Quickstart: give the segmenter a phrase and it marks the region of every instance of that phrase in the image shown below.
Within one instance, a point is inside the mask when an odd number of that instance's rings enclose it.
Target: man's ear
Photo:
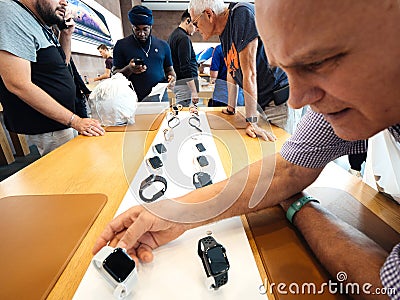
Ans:
[[[187,18],[187,19],[186,23],[189,24],[190,24],[191,21],[190,18]]]

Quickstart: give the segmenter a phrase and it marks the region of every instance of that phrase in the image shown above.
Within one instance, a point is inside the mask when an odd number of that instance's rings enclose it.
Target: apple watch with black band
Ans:
[[[198,241],[198,254],[202,261],[207,277],[214,277],[214,284],[211,285],[211,288],[217,289],[224,285],[228,282],[228,272],[230,265],[227,257],[225,248],[220,244],[211,236],[208,236],[203,238]]]
[[[139,197],[145,202],[149,203],[154,201],[163,196],[167,188],[167,182],[165,178],[161,176],[152,174],[151,175],[141,182],[139,192]],[[148,198],[143,195],[143,191],[154,183],[155,182],[159,182],[163,183],[164,187],[159,191],[152,196],[152,198]]]
[[[92,261],[97,270],[101,273],[106,280],[114,289],[113,294],[116,299],[122,299],[131,293],[137,279],[137,275],[136,266],[134,260],[127,254],[125,249],[121,248],[114,248],[109,246],[105,246],[94,256]]]

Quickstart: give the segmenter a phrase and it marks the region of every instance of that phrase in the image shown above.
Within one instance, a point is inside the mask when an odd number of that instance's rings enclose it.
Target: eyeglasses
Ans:
[[[194,27],[198,28],[198,22],[201,17],[205,11],[203,11],[193,22],[192,20],[192,25],[193,23]]]

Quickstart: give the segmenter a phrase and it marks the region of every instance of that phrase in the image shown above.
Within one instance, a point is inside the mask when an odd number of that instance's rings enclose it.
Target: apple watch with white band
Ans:
[[[121,248],[114,248],[109,246],[105,246],[93,257],[92,261],[98,271],[99,271],[114,290],[112,295],[117,299],[122,299],[132,292],[134,286],[137,279],[137,272],[134,260],[127,254],[125,249]]]

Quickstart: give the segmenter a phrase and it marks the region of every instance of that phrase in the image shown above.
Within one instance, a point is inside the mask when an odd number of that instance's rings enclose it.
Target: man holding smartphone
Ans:
[[[73,128],[83,135],[94,136],[104,135],[104,131],[97,120],[86,118],[81,118],[75,114],[75,86],[70,64],[71,54],[71,37],[74,30],[74,20],[66,15],[68,0],[24,0],[18,1],[0,0],[0,18],[9,25],[0,27],[0,97],[3,108],[5,125],[9,131],[26,135],[29,141],[37,146],[41,155],[46,154],[74,137]],[[65,18],[67,27],[61,31],[59,41],[49,26],[65,23]]]
[[[158,96],[147,97],[150,93],[153,87],[162,82],[167,82],[172,83],[175,79],[176,75],[172,66],[171,52],[168,44],[164,41],[157,38],[151,34],[153,20],[152,11],[145,6],[137,5],[132,8],[128,14],[129,19],[132,25],[133,34],[116,42],[113,53],[114,73],[119,72],[126,76],[132,83],[139,100],[137,101],[156,102],[160,101]],[[166,91],[162,97],[162,101],[168,101],[168,95]]]

